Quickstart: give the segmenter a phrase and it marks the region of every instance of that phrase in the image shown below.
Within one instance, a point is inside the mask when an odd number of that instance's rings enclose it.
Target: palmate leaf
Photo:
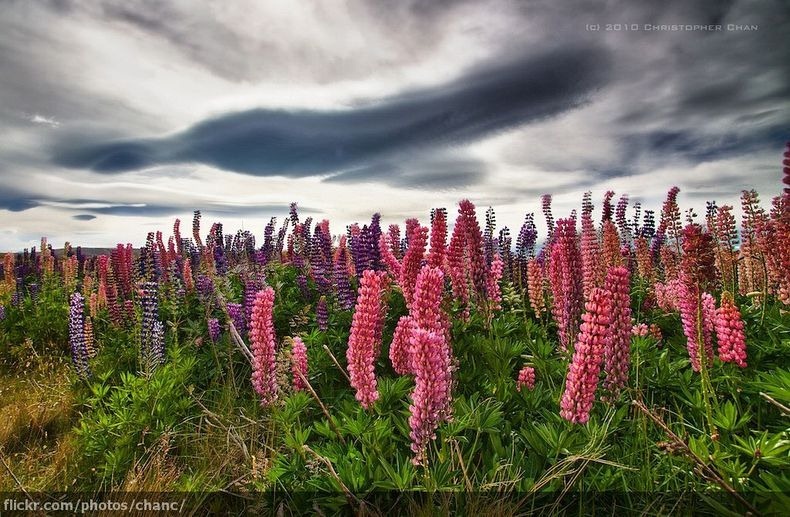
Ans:
[[[790,403],[790,370],[784,369],[777,369],[770,372],[764,372],[759,375],[759,380],[748,383],[758,391],[762,391],[778,401],[786,405]]]

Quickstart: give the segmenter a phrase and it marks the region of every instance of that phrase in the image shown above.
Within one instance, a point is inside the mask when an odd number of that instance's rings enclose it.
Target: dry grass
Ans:
[[[5,465],[0,468],[0,490],[37,490],[66,488],[70,483],[67,472],[74,448],[69,432],[73,424],[74,412],[74,400],[70,390],[69,367],[65,359],[44,359],[32,353],[22,367],[16,366],[13,370],[0,364],[0,451]]]

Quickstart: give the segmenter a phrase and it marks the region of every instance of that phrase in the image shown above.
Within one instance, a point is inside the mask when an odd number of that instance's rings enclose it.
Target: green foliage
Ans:
[[[451,334],[454,359],[452,418],[440,426],[428,450],[428,465],[413,465],[409,421],[413,377],[396,375],[388,361],[388,349],[396,323],[408,311],[399,289],[391,289],[382,346],[376,367],[379,399],[369,411],[359,405],[346,377],[346,351],[352,312],[340,310],[330,294],[330,329],[322,333],[315,324],[316,285],[310,280],[307,294],[298,289],[295,268],[276,263],[266,266],[267,282],[277,290],[274,317],[277,338],[300,335],[307,346],[311,392],[291,390],[285,354],[281,353],[283,388],[278,405],[263,409],[250,385],[251,366],[225,332],[215,344],[207,338],[207,319],[226,317],[216,302],[205,303],[194,292],[181,296],[169,284],[161,287],[159,316],[167,328],[166,362],[148,377],[139,373],[136,328],[112,324],[106,310],[93,319],[99,353],[90,363],[94,375],[85,382],[71,378],[70,390],[77,395],[79,417],[72,433],[76,450],[73,468],[79,486],[96,490],[121,488],[161,451],[176,466],[166,488],[190,491],[229,490],[322,491],[321,507],[341,511],[347,504],[346,489],[362,500],[374,498],[383,490],[428,493],[437,499],[408,501],[414,511],[435,508],[481,514],[517,511],[503,506],[511,493],[525,498],[547,496],[551,505],[572,493],[609,491],[626,494],[629,504],[657,504],[658,513],[671,513],[673,501],[639,501],[635,494],[659,492],[706,494],[708,510],[723,513],[741,510],[686,452],[685,445],[754,505],[781,509],[779,491],[789,492],[790,440],[784,406],[790,405],[790,370],[786,369],[790,340],[790,318],[773,303],[762,309],[743,305],[749,340],[748,368],[742,369],[716,360],[710,372],[715,395],[712,419],[717,433],[709,433],[698,375],[692,372],[678,315],[640,309],[648,286],[638,283],[634,289],[635,317],[658,324],[665,338],[659,344],[653,337],[635,337],[632,342],[630,382],[617,401],[596,401],[588,424],[572,425],[557,414],[570,356],[557,351],[556,328],[533,317],[520,290],[504,286],[504,310],[490,320],[473,311],[468,321],[453,311]],[[68,302],[63,287],[51,282],[42,286],[37,303],[26,297],[19,306],[6,307],[6,320],[0,323],[0,355],[17,366],[30,353],[62,354],[67,351]],[[245,270],[241,268],[215,283],[225,300],[241,302]],[[517,391],[516,375],[526,363],[536,370],[536,387]],[[642,402],[683,441],[675,444],[664,429],[630,403]],[[453,500],[451,495],[472,492],[497,495],[493,499]],[[292,512],[311,512],[313,508],[294,498],[287,503]],[[531,500],[525,509],[545,503]]]

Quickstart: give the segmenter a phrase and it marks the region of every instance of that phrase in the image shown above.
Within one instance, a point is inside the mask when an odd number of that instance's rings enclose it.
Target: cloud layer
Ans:
[[[400,168],[390,165],[377,170],[385,160],[396,163],[409,153],[430,154],[443,151],[445,147],[473,142],[520,125],[560,114],[589,99],[593,90],[605,84],[609,61],[603,49],[591,47],[564,47],[559,49],[509,63],[478,67],[442,85],[403,93],[349,108],[334,110],[303,110],[295,111],[258,109],[226,114],[200,122],[185,130],[163,138],[128,139],[63,148],[57,151],[54,160],[57,165],[108,173],[115,173],[169,164],[200,163],[221,169],[262,176],[277,175],[296,177],[327,174],[347,170],[342,180],[378,178],[384,172],[389,179],[400,175]],[[451,181],[456,175],[438,175],[442,181]],[[408,183],[408,178],[394,178],[393,184]],[[470,179],[468,172],[461,169],[459,178]]]
[[[598,197],[609,188],[656,206],[672,183],[681,186],[681,200],[701,212],[705,199],[734,204],[741,188],[759,188],[765,200],[779,190],[779,162],[784,141],[790,138],[790,12],[782,2],[747,0],[687,2],[508,0],[406,0],[399,2],[352,0],[343,3],[238,1],[218,7],[181,0],[55,0],[36,2],[4,2],[0,31],[0,250],[32,245],[44,232],[54,241],[84,239],[87,246],[140,241],[148,230],[169,228],[173,216],[188,217],[195,208],[226,223],[260,231],[270,215],[284,215],[293,200],[318,217],[329,217],[338,232],[348,223],[381,210],[386,224],[414,216],[425,219],[431,206],[450,206],[463,197],[497,207],[498,223],[517,228],[525,212],[538,210],[540,193],[554,192],[557,214],[566,214],[588,188]],[[662,24],[721,24],[718,31],[644,30]],[[606,30],[606,25],[620,23],[640,30]],[[758,26],[752,31],[729,29],[730,25]]]

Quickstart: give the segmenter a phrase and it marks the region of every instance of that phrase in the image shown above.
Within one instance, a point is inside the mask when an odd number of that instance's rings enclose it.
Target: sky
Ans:
[[[287,215],[289,202],[298,202],[302,215],[330,219],[333,234],[380,211],[384,225],[415,217],[428,224],[430,208],[444,206],[454,213],[458,200],[470,198],[481,216],[492,205],[499,223],[517,233],[526,212],[540,212],[540,194],[553,193],[555,218],[567,216],[589,189],[598,208],[607,189],[657,209],[670,186],[680,186],[679,204],[703,214],[706,199],[736,205],[742,188],[757,188],[766,203],[781,188],[781,152],[790,135],[790,8],[787,0],[737,1],[428,0],[268,1],[52,0],[46,1],[0,0],[0,251],[35,246],[42,235],[58,246],[67,240],[76,246],[111,246],[120,241],[141,245],[150,230],[169,232],[176,216],[189,225],[193,209],[201,209],[206,232],[213,221],[223,222],[226,234],[242,228],[261,236],[268,217]]]

